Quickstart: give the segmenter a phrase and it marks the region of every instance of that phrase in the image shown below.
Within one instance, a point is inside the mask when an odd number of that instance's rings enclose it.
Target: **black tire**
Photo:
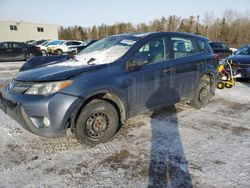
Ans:
[[[63,51],[60,49],[59,49],[55,52],[57,52],[57,55],[63,55]]]
[[[211,97],[212,93],[211,92],[211,86],[209,81],[204,79],[200,80],[195,91],[194,96],[191,102],[191,106],[197,109],[199,109],[206,106],[208,102]]]
[[[119,125],[119,118],[117,111],[114,106],[110,103],[106,101],[99,99],[94,99],[85,106],[80,113],[78,117],[76,122],[76,126],[73,128],[73,132],[75,135],[77,140],[82,144],[88,145],[89,146],[93,146],[98,144],[101,143],[109,141],[115,134],[117,132]]]
[[[27,61],[33,57],[33,54],[31,53],[29,53],[25,55],[25,60]]]
[[[228,88],[229,89],[233,87],[233,85],[228,83],[225,84],[226,88]]]
[[[222,82],[218,82],[217,87],[217,88],[222,90],[223,88],[224,90],[225,84]]]

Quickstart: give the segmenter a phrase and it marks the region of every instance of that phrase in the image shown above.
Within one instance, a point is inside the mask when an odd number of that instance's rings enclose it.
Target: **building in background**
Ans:
[[[57,25],[49,24],[32,23],[28,22],[20,21],[10,21],[0,20],[0,41],[19,41],[21,42],[30,40],[51,39],[58,39],[58,34]]]

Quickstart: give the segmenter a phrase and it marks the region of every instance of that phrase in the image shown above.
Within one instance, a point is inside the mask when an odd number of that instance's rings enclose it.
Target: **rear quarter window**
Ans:
[[[199,52],[204,51],[205,47],[205,41],[201,40],[199,40],[197,41],[198,45],[198,50],[197,51]]]

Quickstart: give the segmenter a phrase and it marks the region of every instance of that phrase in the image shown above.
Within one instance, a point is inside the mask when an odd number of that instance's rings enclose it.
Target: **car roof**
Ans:
[[[28,44],[24,42],[13,41],[0,41],[0,43],[21,43]]]
[[[144,32],[140,32],[136,33],[128,33],[113,35],[114,36],[132,36],[142,38],[144,38],[148,36],[159,36],[164,34],[171,35],[182,35],[188,37],[194,37],[199,38],[204,40],[208,40],[209,39],[205,37],[200,35],[190,34],[192,33],[178,32],[148,32],[142,33]]]

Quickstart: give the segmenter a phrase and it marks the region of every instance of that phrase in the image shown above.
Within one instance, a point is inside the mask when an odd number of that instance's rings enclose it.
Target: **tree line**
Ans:
[[[112,25],[102,24],[98,26],[95,25],[91,27],[73,26],[66,27],[60,26],[58,31],[59,39],[71,40],[70,39],[78,40],[99,39],[111,35],[123,33],[140,32],[167,31],[175,31],[192,33],[205,36],[210,40],[217,41],[224,41],[231,47],[239,48],[242,45],[250,43],[250,14],[247,13],[243,14],[233,10],[226,10],[221,18],[216,18],[213,13],[206,12],[201,20],[200,15],[184,18],[174,15],[166,17],[162,17],[154,20],[148,23],[144,23],[134,24],[128,22],[126,23],[116,23]]]

